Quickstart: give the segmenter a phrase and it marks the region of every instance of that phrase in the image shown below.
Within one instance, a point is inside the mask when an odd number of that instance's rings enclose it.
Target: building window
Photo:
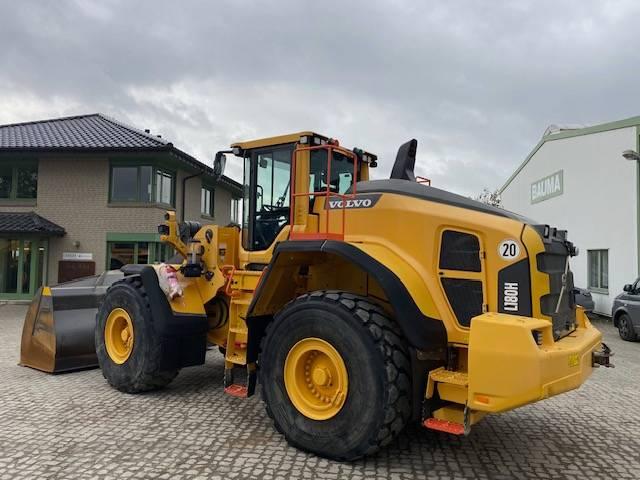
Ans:
[[[201,192],[201,211],[202,215],[205,215],[210,217],[214,217],[214,207],[215,199],[214,201],[215,192],[213,188],[209,187],[202,187]]]
[[[111,169],[111,179],[110,202],[132,202],[149,203],[153,202],[174,206],[175,175],[171,172],[148,165],[114,165]]]
[[[118,270],[123,266],[129,264],[149,264],[168,261],[174,254],[173,248],[161,242],[153,242],[120,241],[116,242],[107,242],[107,268],[110,270]]]
[[[231,201],[231,209],[230,213],[231,217],[231,223],[233,223],[239,225],[240,220],[239,209],[241,199],[236,198],[232,198]]]
[[[0,165],[0,199],[36,199],[37,195],[37,188],[38,170],[37,163],[7,164]]]
[[[164,170],[156,170],[156,179],[155,186],[156,198],[156,202],[162,204],[173,205],[173,193],[174,183],[173,176],[171,173]]]
[[[589,288],[598,291],[608,291],[608,250],[588,250],[588,254]]]

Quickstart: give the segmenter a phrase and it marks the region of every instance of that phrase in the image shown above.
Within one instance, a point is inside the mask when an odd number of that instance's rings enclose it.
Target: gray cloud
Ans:
[[[47,2],[25,0],[0,2],[0,123],[100,111],[160,134],[209,163],[214,151],[236,140],[311,128],[341,139],[343,145],[364,147],[381,155],[377,176],[388,175],[398,145],[413,136],[420,141],[418,173],[431,178],[435,185],[466,194],[500,186],[538,140],[549,123],[595,123],[637,115],[635,22],[640,9],[638,2],[563,1],[447,2],[372,1],[354,2],[247,1],[65,1]],[[229,173],[239,180],[242,167],[232,163]]]

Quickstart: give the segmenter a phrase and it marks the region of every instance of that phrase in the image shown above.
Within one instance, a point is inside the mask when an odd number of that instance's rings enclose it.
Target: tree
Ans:
[[[485,187],[481,193],[473,198],[476,200],[485,204],[497,207],[502,208],[501,202],[501,198],[500,194],[498,190],[491,191]]]

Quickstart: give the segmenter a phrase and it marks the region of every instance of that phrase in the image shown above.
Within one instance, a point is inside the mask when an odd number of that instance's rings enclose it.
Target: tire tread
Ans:
[[[167,370],[162,370],[160,364],[162,355],[161,348],[161,342],[154,334],[151,346],[151,353],[146,360],[147,361],[145,369],[128,382],[124,383],[113,383],[109,377],[106,377],[110,385],[120,391],[127,393],[140,393],[159,389],[168,385],[179,373],[179,369]],[[148,297],[141,279],[138,275],[132,275],[125,278],[114,283],[111,288],[117,287],[119,285],[127,285],[133,289],[139,297],[142,302],[143,308],[150,313],[151,309]]]
[[[386,392],[383,416],[384,420],[376,432],[362,445],[336,460],[349,461],[365,456],[371,455],[390,443],[404,428],[411,416],[411,383],[410,379],[411,365],[407,346],[399,326],[383,309],[368,298],[350,293],[334,290],[321,290],[304,294],[289,302],[281,311],[285,311],[289,306],[310,301],[327,303],[338,306],[360,320],[364,329],[369,335],[384,358],[386,382],[389,387]],[[283,429],[276,420],[265,397],[265,389],[261,389],[261,396],[266,408],[267,413],[273,422],[276,430],[283,434],[289,443],[301,448]],[[261,352],[265,346],[278,321],[279,313],[268,326],[261,342]]]

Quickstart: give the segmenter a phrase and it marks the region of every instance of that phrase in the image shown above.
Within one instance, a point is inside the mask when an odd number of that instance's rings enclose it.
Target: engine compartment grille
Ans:
[[[483,285],[481,281],[475,280],[451,278],[442,278],[441,281],[448,300],[460,325],[465,327],[469,327],[471,323],[471,319],[476,316],[482,314],[483,310]]]

